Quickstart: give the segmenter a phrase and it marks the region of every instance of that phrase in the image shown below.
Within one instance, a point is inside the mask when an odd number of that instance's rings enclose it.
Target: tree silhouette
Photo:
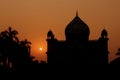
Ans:
[[[19,43],[19,39],[17,38],[18,32],[16,30],[12,30],[11,26],[10,28],[9,26],[8,30],[6,30],[0,33],[2,34],[0,34],[1,40],[1,46],[2,48],[1,49],[3,62],[3,66],[6,67],[4,66],[9,67],[12,62],[14,53],[16,51],[14,49],[17,43],[18,44]]]
[[[32,43],[26,39],[21,41],[19,39],[17,36],[18,35],[18,31],[13,29],[11,28],[13,27],[9,27],[8,29],[1,32],[0,33],[0,73],[4,74],[2,73],[5,73],[6,78],[5,76],[6,79],[8,74],[8,76],[12,76],[15,77],[14,73],[18,73],[17,72],[19,73],[19,70],[21,73],[21,70],[24,72],[39,71],[38,70],[41,65],[45,65],[47,63],[43,61],[42,60],[39,64],[39,61],[33,61],[33,58],[35,57],[31,56],[31,45]]]
[[[32,59],[35,58],[30,55],[31,52],[30,51],[31,47],[30,46],[31,42],[26,39],[22,41],[19,41],[18,36],[17,38],[18,32],[17,30],[13,30],[10,26],[8,29],[9,30],[2,31],[0,34],[0,64],[4,64],[0,66],[3,66],[5,68],[11,68],[11,64],[13,68],[18,68],[16,67],[24,66],[32,64],[33,60],[32,62]]]
[[[118,57],[112,61],[109,63],[113,65],[116,64],[120,64],[120,56],[119,56],[120,54],[120,48],[118,48],[118,52],[116,53],[117,57],[118,55],[119,57]]]
[[[21,40],[20,44],[22,47],[26,47],[28,51],[28,53],[30,53],[30,49],[31,47],[30,46],[31,42],[30,42],[26,39],[22,41]]]
[[[1,33],[2,37],[6,38],[10,38],[8,39],[17,43],[19,43],[19,40],[16,35],[18,35],[18,31],[14,30],[12,30],[12,27],[9,27],[8,30],[6,30]]]
[[[21,50],[22,52],[20,53],[23,53],[21,57],[24,57],[22,58],[24,63],[27,64],[33,63],[32,62],[33,57],[31,56],[30,55],[30,49],[31,47],[30,46],[31,42],[26,39],[20,42]]]

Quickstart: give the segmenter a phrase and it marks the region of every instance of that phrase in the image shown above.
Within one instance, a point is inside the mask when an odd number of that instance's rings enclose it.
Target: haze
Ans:
[[[78,10],[79,14],[79,17],[87,23],[90,29],[90,39],[97,39],[100,37],[101,31],[103,28],[107,29],[107,30],[109,34],[109,49],[110,53],[109,56],[109,60],[113,60],[115,57],[115,52],[116,54],[118,48],[120,48],[120,42],[119,44],[120,38],[120,0],[114,0],[116,1],[110,0],[0,0],[0,31],[7,29],[8,26],[11,26],[19,32],[19,36],[21,40],[25,39],[26,38],[30,41],[32,42],[32,55],[36,57],[36,59],[41,60],[46,60],[46,53],[45,55],[46,49],[46,35],[48,30],[51,29],[54,33],[56,38],[60,40],[61,40],[65,39],[64,30],[66,26],[74,17],[77,10]],[[43,47],[43,51],[38,50],[40,49],[38,48]]]

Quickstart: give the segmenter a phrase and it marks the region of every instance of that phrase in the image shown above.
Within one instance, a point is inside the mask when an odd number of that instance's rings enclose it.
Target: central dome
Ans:
[[[85,23],[79,18],[78,13],[76,13],[76,17],[68,24],[65,30],[66,40],[69,41],[84,41],[88,40],[90,32],[89,28],[86,23]]]

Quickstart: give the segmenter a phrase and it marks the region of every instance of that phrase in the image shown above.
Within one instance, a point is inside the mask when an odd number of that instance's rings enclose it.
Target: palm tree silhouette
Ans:
[[[8,30],[4,31],[4,32],[6,35],[6,37],[7,35],[10,40],[18,43],[19,41],[19,39],[15,36],[18,35],[18,31],[14,30],[12,30],[12,27],[9,27]]]
[[[9,27],[8,30],[6,30],[2,32],[1,32],[0,36],[2,39],[1,43],[2,41],[2,48],[1,48],[3,60],[3,65],[7,67],[11,66],[10,65],[11,62],[12,64],[13,56],[15,53],[15,49],[14,49],[19,42],[19,39],[17,38],[18,32],[16,30],[12,30],[12,27]],[[8,63],[7,64],[7,62],[8,62]]]
[[[30,47],[31,42],[26,39],[20,42],[21,50],[21,54],[22,52],[21,56],[23,60],[22,59],[23,63],[22,61],[23,65],[25,64],[26,66],[28,63],[28,65],[32,63],[32,59],[35,58],[31,56],[30,54],[31,52],[30,51],[31,45]]]
[[[20,42],[22,43],[20,43],[22,47],[26,47],[28,51],[28,53],[30,53],[30,49],[31,47],[30,46],[31,42],[26,39],[22,41]]]

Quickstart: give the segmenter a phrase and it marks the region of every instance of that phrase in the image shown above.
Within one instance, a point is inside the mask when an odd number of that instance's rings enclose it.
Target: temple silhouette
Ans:
[[[50,64],[108,64],[108,34],[106,30],[104,28],[101,32],[101,35],[99,39],[95,40],[89,40],[90,30],[87,24],[78,16],[78,12],[76,12],[76,15],[74,19],[66,26],[65,31],[66,40],[57,40],[54,36],[53,32],[50,30],[48,31],[47,36],[47,53],[46,51],[47,57],[47,63]]]

